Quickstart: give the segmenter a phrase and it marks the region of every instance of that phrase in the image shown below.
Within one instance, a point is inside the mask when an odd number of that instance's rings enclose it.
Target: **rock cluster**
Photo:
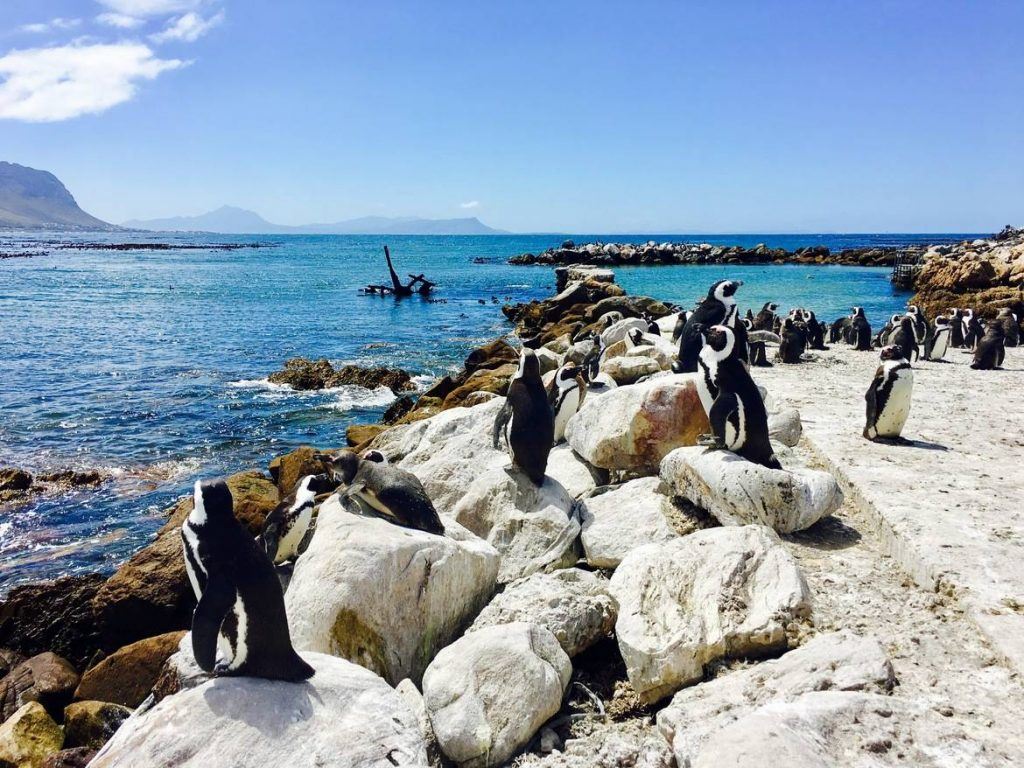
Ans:
[[[282,370],[271,373],[268,377],[268,381],[275,384],[287,385],[296,390],[316,390],[347,385],[354,385],[372,389],[384,386],[396,393],[414,389],[409,372],[402,370],[376,367],[368,368],[352,365],[346,365],[336,370],[327,359],[323,358],[313,361],[306,358],[298,357],[287,360]]]
[[[63,493],[79,488],[96,486],[105,481],[108,476],[97,470],[80,470],[65,468],[34,475],[25,469],[17,467],[0,467],[0,505],[10,503],[17,504],[27,501],[37,494],[54,494]]]

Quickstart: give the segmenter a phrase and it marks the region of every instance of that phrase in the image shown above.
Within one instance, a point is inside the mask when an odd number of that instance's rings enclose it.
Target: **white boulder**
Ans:
[[[638,547],[626,556],[611,579],[610,590],[620,607],[615,631],[631,684],[644,701],[653,702],[701,679],[706,664],[724,657],[756,655],[786,649],[788,630],[811,618],[810,591],[795,562],[771,530],[763,526],[709,528],[672,541]]]
[[[561,485],[569,495],[575,499],[592,490],[596,487],[597,483],[590,467],[578,456],[574,452],[568,444],[561,443],[550,450],[546,472],[547,476]]]
[[[799,412],[795,407],[774,413],[768,413],[768,428],[769,436],[773,441],[777,441],[788,447],[796,447],[802,435],[802,424]]]
[[[219,677],[165,698],[147,712],[130,717],[89,765],[95,768],[136,768],[140,766],[174,766],[182,768],[236,768],[240,766],[287,766],[291,768],[312,768],[329,765],[341,768],[426,768],[426,747],[415,713],[404,699],[377,675],[345,660],[316,653],[304,653],[303,657],[317,672],[308,682],[292,683],[247,677]]]
[[[624,339],[629,331],[636,329],[646,331],[647,327],[647,323],[641,319],[636,317],[622,319],[615,322],[608,328],[601,332],[601,338],[605,346],[608,347]]]
[[[587,562],[593,567],[615,569],[628,553],[640,546],[652,543],[669,541],[679,537],[668,516],[674,512],[671,499],[660,491],[661,481],[656,476],[634,480],[601,494],[585,498],[580,506],[581,540]]]
[[[544,346],[534,351],[536,355],[539,365],[541,374],[556,370],[562,363],[562,356]]]
[[[806,469],[771,469],[749,461],[729,451],[707,451],[699,447],[677,449],[667,456],[661,464],[661,477],[674,491],[710,513],[724,525],[760,524],[769,526],[780,533],[790,533],[805,529],[837,510],[843,502],[843,494],[834,476],[826,471]]]
[[[628,356],[624,355],[606,359],[601,363],[600,370],[609,375],[619,387],[634,384],[640,379],[663,370],[658,360],[652,357],[644,356]],[[653,347],[647,348],[653,350]]]
[[[438,744],[446,756],[461,768],[471,768],[500,765],[527,744],[540,727],[558,711],[572,672],[571,663],[552,632],[536,625],[521,622],[485,628],[465,635],[439,653],[425,673],[423,680],[423,696]]]
[[[546,628],[553,633],[565,652],[572,657],[610,634],[614,626],[617,610],[615,602],[608,591],[608,581],[593,573],[574,568],[566,568],[547,574],[535,574],[509,584],[479,615],[469,631],[474,631],[486,627],[521,622],[530,622]]]
[[[500,555],[488,544],[446,518],[446,536],[439,536],[391,524],[385,520],[351,514],[333,496],[321,506],[315,534],[306,552],[298,559],[285,600],[294,647],[340,656],[367,667],[393,684],[408,676],[417,682],[436,652],[454,639],[494,594]]]

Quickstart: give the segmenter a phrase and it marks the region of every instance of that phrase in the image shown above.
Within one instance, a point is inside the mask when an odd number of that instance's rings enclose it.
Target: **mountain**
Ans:
[[[51,173],[11,163],[0,161],[0,229],[81,230],[114,230],[118,228],[84,212],[64,185]]]
[[[451,219],[428,219],[413,217],[366,217],[324,224],[312,224],[295,226],[279,225],[267,221],[255,212],[231,206],[224,206],[219,209],[195,216],[187,216],[145,220],[132,220],[122,223],[126,228],[161,231],[197,231],[228,234],[474,234],[478,235],[499,234],[504,232],[487,226],[474,217]]]

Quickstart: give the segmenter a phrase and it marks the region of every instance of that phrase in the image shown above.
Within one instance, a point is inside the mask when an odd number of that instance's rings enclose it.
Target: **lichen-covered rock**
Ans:
[[[87,747],[98,749],[104,745],[131,714],[132,710],[126,707],[108,702],[94,701],[79,701],[68,706],[64,712],[65,735],[65,747]]]
[[[346,365],[336,371],[329,361],[323,358],[314,361],[300,357],[287,360],[282,370],[269,374],[268,379],[271,383],[287,385],[296,390],[316,390],[347,385],[353,385],[371,389],[375,389],[382,386],[397,392],[414,389],[410,374],[403,370],[383,368],[365,368],[353,365]]]
[[[576,655],[611,633],[617,613],[616,603],[608,591],[607,581],[596,574],[575,568],[566,568],[545,575],[539,573],[511,583],[480,614],[469,630],[474,631],[486,627],[521,622],[530,622],[546,628],[553,633],[565,652],[571,657]]]
[[[586,498],[580,506],[581,540],[587,562],[593,567],[614,569],[628,553],[640,546],[652,543],[668,541],[679,537],[670,522],[670,516],[674,511],[671,499],[661,491],[661,480],[656,477],[636,479],[604,493]]]
[[[515,623],[486,628],[467,634],[439,653],[425,673],[423,680],[423,696],[436,738],[443,753],[461,768],[500,765],[524,746],[544,722],[558,711],[572,672],[570,660],[549,630],[527,623]]]
[[[285,599],[293,645],[298,649],[334,654],[363,665],[394,684],[409,676],[416,683],[435,654],[461,632],[494,593],[499,561],[498,553],[489,545],[447,519],[445,537],[395,525],[385,520],[357,515],[345,510],[335,496],[321,505],[315,537],[296,565]]]
[[[681,690],[673,697],[672,702],[657,714],[658,730],[671,743],[679,766],[692,764],[709,738],[762,705],[774,702],[790,702],[802,694],[814,691],[852,691],[889,693],[895,681],[892,665],[885,650],[876,639],[856,636],[848,631],[820,635],[801,647],[785,654],[777,660],[768,661],[726,674],[706,683]]]
[[[806,469],[771,469],[749,461],[729,451],[708,451],[699,447],[677,449],[667,456],[661,465],[661,478],[674,492],[706,510],[724,525],[760,524],[768,526],[780,533],[790,533],[804,529],[836,511],[842,504],[843,494],[834,475],[825,471]]]
[[[425,745],[416,715],[403,698],[375,674],[342,659],[315,653],[303,653],[303,658],[317,670],[313,677],[299,684],[248,677],[219,677],[161,700],[154,708],[127,721],[90,764],[94,768],[137,768],[141,766],[174,766],[178,768],[237,768],[241,766],[287,766],[291,768],[424,768],[427,764]]]
[[[569,445],[586,461],[600,468],[629,470],[646,474],[656,474],[662,459],[671,451],[681,446],[694,445],[698,436],[708,432],[710,427],[696,389],[696,374],[663,375],[642,383],[616,389],[598,398],[587,398],[575,416],[570,419],[566,434]]]
[[[309,446],[301,446],[287,453],[277,456],[270,463],[268,469],[278,489],[279,496],[283,498],[292,492],[299,480],[306,475],[326,472],[327,468],[323,462],[313,457],[319,452],[316,448]]]
[[[810,592],[796,564],[771,530],[763,526],[709,528],[669,542],[641,546],[627,555],[611,579],[610,590],[620,607],[615,633],[630,682],[643,700],[653,702],[701,679],[706,664],[724,657],[755,656],[786,649],[788,632],[809,619],[811,611]]]
[[[55,720],[60,720],[65,706],[70,702],[79,680],[79,675],[68,661],[50,652],[44,652],[28,659],[13,669],[0,682],[0,721],[7,719],[27,702],[39,702]]]
[[[113,703],[132,708],[138,707],[149,694],[167,659],[176,651],[185,631],[176,631],[141,640],[119,649],[83,674],[75,694],[76,699],[93,700]]]
[[[64,736],[62,729],[50,716],[42,705],[33,701],[23,705],[0,725],[0,765],[21,768],[40,768],[46,757],[61,750]]]

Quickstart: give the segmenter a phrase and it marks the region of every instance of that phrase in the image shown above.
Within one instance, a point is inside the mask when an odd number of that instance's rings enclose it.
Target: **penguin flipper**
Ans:
[[[209,577],[206,587],[193,614],[192,627],[192,643],[194,656],[200,667],[207,672],[211,672],[215,669],[219,632],[225,616],[235,601],[235,587],[222,573],[212,572]]]
[[[512,415],[512,408],[510,403],[507,398],[502,407],[496,416],[492,431],[492,440],[493,448],[500,449],[500,437],[503,432],[505,427]]]

